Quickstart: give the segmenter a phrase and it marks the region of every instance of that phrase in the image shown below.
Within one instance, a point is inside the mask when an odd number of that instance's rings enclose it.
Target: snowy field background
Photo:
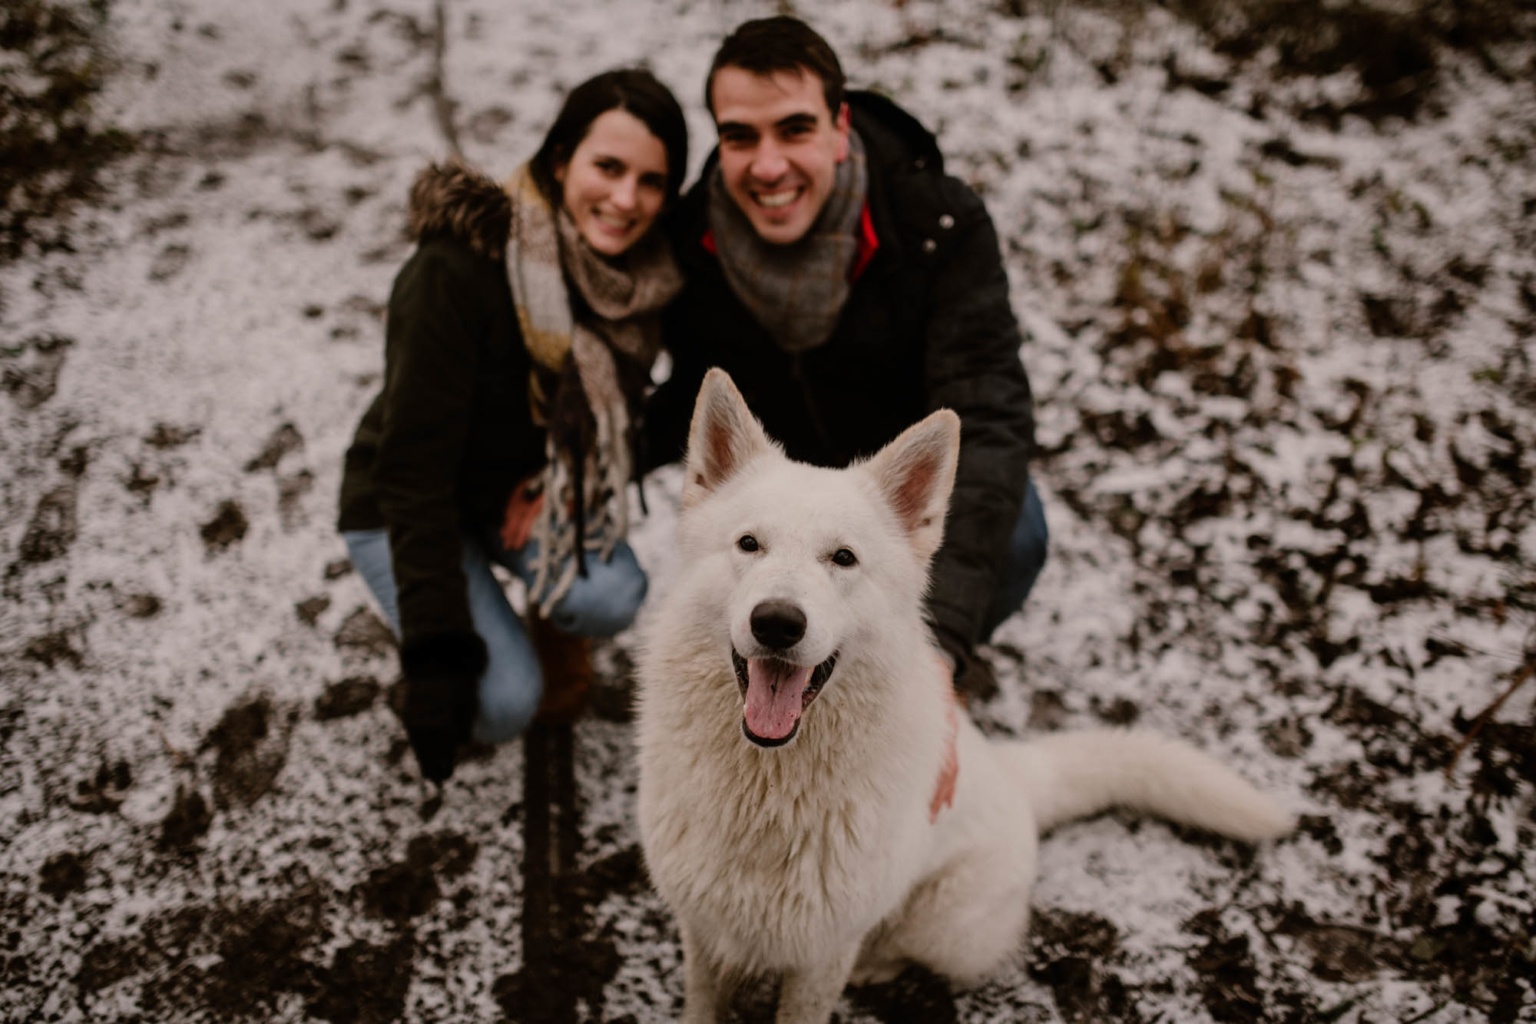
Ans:
[[[678,934],[644,879],[634,825],[626,634],[600,652],[608,676],[574,735],[536,740],[575,767],[555,881],[532,873],[522,837],[537,817],[521,742],[476,757],[426,803],[389,702],[395,656],[332,527],[342,453],[382,371],[382,306],[401,260],[407,183],[456,136],[469,158],[500,175],[531,153],[566,90],[602,68],[643,61],[674,88],[691,114],[695,170],[713,141],[699,93],[714,45],[738,21],[787,7],[811,18],[842,54],[853,84],[887,91],[938,133],[951,169],[983,191],[1003,239],[1040,419],[1037,477],[1052,526],[1052,557],[1029,604],[988,650],[1000,688],[972,712],[995,733],[1134,722],[1182,736],[1228,759],[1302,816],[1296,835],[1256,851],[1122,815],[1065,827],[1044,842],[1036,926],[1017,965],[977,990],[954,993],[921,972],[844,999],[843,1022],[1535,1022],[1536,723],[1536,9],[1528,2],[1067,3],[1023,0],[856,0],[819,7],[724,0],[438,0],[114,0],[109,21],[114,67],[96,116],[132,134],[136,150],[106,170],[104,197],[0,270],[0,1019],[20,1021],[666,1021],[682,1006]],[[655,476],[636,545],[659,591],[668,585],[678,478]],[[552,938],[529,937],[530,879],[559,889]],[[761,1019],[766,997],[748,993],[739,1011]]]

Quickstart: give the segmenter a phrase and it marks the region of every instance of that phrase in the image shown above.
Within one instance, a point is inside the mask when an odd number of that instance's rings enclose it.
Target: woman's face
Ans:
[[[556,165],[553,174],[562,187],[563,204],[583,238],[597,252],[606,256],[618,256],[630,248],[654,223],[665,201],[669,166],[664,145],[635,115],[616,107],[597,116],[567,162]]]

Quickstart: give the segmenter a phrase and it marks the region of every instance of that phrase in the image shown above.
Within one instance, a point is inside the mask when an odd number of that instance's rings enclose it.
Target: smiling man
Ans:
[[[928,613],[962,691],[984,691],[983,672],[968,672],[975,645],[1022,605],[1046,557],[1046,523],[1027,471],[1034,440],[1031,397],[994,226],[977,194],[945,172],[934,136],[895,104],[872,93],[847,92],[839,59],[821,36],[797,18],[778,17],[745,22],[721,44],[706,84],[706,101],[717,126],[719,145],[673,219],[673,241],[688,282],[665,323],[674,372],[653,398],[648,414],[651,464],[680,456],[695,395],[709,366],[729,371],[755,414],[796,460],[835,467],[872,453],[939,406],[954,409],[962,420],[962,450],[944,546],[934,561]]]
[[[813,74],[788,69],[762,74],[731,65],[717,69],[709,89],[720,140],[718,159],[721,185],[764,242],[789,247],[803,238],[821,213],[836,185],[839,166],[849,158],[851,134],[849,108],[842,103],[835,115],[827,109],[820,79]]]

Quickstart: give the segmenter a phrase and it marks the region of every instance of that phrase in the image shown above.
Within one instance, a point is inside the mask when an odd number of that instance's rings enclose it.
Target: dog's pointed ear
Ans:
[[[682,496],[682,508],[691,508],[732,477],[749,461],[773,446],[728,374],[719,368],[712,368],[705,377],[697,397],[692,418],[685,462],[686,475]]]
[[[926,560],[937,550],[943,539],[944,523],[959,458],[960,419],[952,410],[940,409],[906,430],[872,458],[867,467],[919,556]]]

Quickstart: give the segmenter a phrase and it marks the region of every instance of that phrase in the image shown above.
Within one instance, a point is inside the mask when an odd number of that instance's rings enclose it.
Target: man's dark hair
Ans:
[[[558,203],[562,191],[554,176],[556,165],[569,160],[597,118],[611,109],[622,109],[641,121],[663,145],[668,161],[666,203],[669,207],[679,194],[687,168],[688,145],[686,119],[678,102],[670,90],[650,72],[642,69],[617,69],[600,74],[580,84],[571,91],[531,162],[531,170],[535,181],[551,203]]]
[[[834,120],[843,103],[846,80],[837,56],[824,38],[803,21],[789,16],[777,16],[744,22],[723,41],[714,58],[705,85],[706,108],[714,115],[712,88],[715,73],[724,67],[737,67],[761,77],[779,72],[813,73],[820,79],[829,112]]]

